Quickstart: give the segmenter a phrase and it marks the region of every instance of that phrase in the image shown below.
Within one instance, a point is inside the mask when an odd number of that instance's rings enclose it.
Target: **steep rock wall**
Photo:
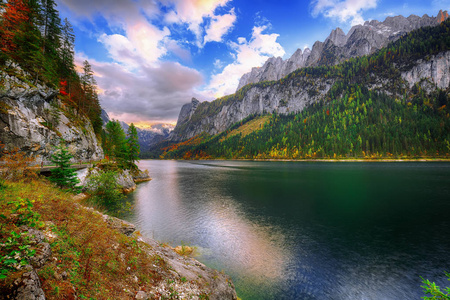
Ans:
[[[301,112],[304,108],[313,103],[319,101],[325,96],[336,81],[336,79],[330,77],[326,79],[322,76],[294,77],[273,83],[261,84],[246,89],[241,100],[230,101],[220,106],[216,113],[209,114],[203,112],[208,111],[208,107],[213,105],[217,100],[212,103],[206,102],[200,103],[190,118],[183,119],[183,124],[177,125],[171,138],[172,141],[182,141],[193,137],[204,132],[211,135],[222,132],[234,124],[253,114],[275,113],[284,114]],[[438,88],[443,89],[449,88],[450,80],[450,51],[429,57],[427,60],[422,59],[415,62],[409,62],[404,66],[399,66],[400,76],[406,89],[410,87],[425,80],[432,89]],[[367,88],[391,94],[391,79],[377,76]]]
[[[26,75],[16,66],[16,75],[10,75],[4,71],[0,71],[0,140],[5,146],[5,150],[10,150],[14,148],[18,148],[29,155],[36,157],[37,161],[48,161],[63,137],[75,160],[98,160],[104,157],[103,151],[98,142],[90,121],[85,116],[78,116],[57,99],[58,91],[39,84],[35,86],[23,79]]]

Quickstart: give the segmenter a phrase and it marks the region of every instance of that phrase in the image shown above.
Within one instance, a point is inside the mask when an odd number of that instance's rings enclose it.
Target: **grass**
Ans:
[[[270,115],[266,115],[259,117],[252,120],[235,129],[230,132],[225,136],[220,139],[220,142],[222,142],[236,135],[237,135],[241,134],[241,138],[242,138],[254,132],[263,128],[265,124],[269,122],[270,118]]]
[[[149,257],[144,247],[151,247],[139,242],[134,238],[126,236],[106,227],[102,217],[93,211],[84,208],[74,200],[72,194],[57,189],[44,179],[38,179],[28,183],[20,182],[6,182],[0,193],[0,211],[3,216],[0,220],[0,240],[3,244],[12,231],[19,233],[18,223],[14,220],[18,206],[10,203],[16,203],[18,199],[29,199],[32,206],[33,216],[40,218],[36,226],[45,231],[53,252],[52,257],[46,265],[38,271],[47,299],[72,299],[75,293],[81,299],[120,299],[133,298],[136,291],[156,285],[162,280],[161,274],[168,270],[166,264],[162,257],[155,256]],[[6,288],[10,282],[19,276],[21,271],[10,271],[5,279],[0,279],[0,292]],[[0,258],[4,257],[3,248],[0,248]],[[61,276],[67,274],[66,280]]]

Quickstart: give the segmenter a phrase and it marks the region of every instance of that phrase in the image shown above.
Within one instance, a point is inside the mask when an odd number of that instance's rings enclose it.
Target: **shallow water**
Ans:
[[[233,278],[239,297],[245,299],[418,299],[423,296],[420,275],[446,287],[450,285],[443,272],[450,271],[450,163],[340,163],[320,162],[160,161],[144,160],[138,165],[143,169],[148,169],[153,180],[140,184],[135,192],[128,196],[134,201],[134,209],[125,218],[136,224],[143,234],[173,245],[187,244],[197,248],[197,259],[214,268],[223,270]]]

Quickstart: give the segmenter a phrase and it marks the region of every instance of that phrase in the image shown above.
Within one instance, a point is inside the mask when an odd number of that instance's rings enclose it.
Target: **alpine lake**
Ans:
[[[421,276],[443,287],[450,286],[444,271],[450,272],[450,163],[444,162],[266,162],[244,161],[181,161],[141,160],[139,168],[149,170],[152,181],[139,184],[135,192],[127,196],[134,206],[123,218],[135,224],[142,234],[172,246],[187,245],[195,248],[195,258],[212,268],[220,270],[231,276],[241,300],[260,299],[419,299],[424,295]]]

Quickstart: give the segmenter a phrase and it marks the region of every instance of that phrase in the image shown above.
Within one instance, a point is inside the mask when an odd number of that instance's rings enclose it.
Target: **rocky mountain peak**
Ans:
[[[339,28],[334,29],[326,40],[326,41],[330,40],[329,41],[333,42],[334,45],[338,46],[342,47],[341,46],[345,45],[346,41],[346,36],[344,32],[341,28],[337,27]]]
[[[447,11],[444,11],[440,10],[436,18],[438,23],[444,22],[444,21],[448,19],[449,16]]]
[[[448,12],[440,10],[436,17],[430,17],[426,14],[421,17],[415,15],[411,15],[406,18],[403,16],[389,16],[382,22],[375,20],[367,21],[362,25],[357,25],[352,27],[346,35],[341,28],[334,29],[324,42],[316,41],[313,46],[312,50],[306,49],[302,52],[299,48],[289,59],[284,60],[279,57],[275,57],[269,58],[261,68],[252,68],[251,72],[244,74],[241,78],[237,90],[250,83],[255,83],[263,81],[279,80],[299,68],[308,67],[313,67],[321,65],[332,65],[337,64],[347,59],[370,54],[386,46],[389,42],[394,41],[411,31],[426,26],[434,26],[444,21],[448,18]]]

